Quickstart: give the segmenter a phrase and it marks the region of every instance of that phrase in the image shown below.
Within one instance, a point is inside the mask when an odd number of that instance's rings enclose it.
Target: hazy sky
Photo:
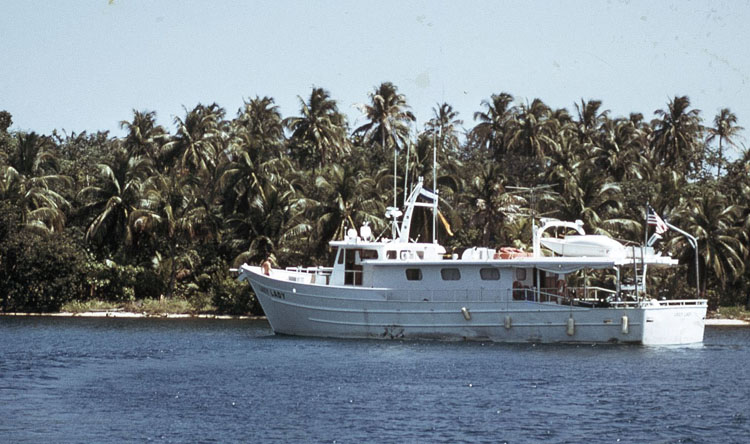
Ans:
[[[552,107],[565,107],[575,115],[574,102],[598,98],[614,117],[640,111],[648,120],[675,95],[687,95],[709,125],[720,108],[729,107],[738,117],[740,125],[750,128],[750,6],[747,1],[382,1],[212,1],[170,0],[148,1],[114,0],[59,1],[3,0],[0,16],[0,108],[12,112],[14,129],[49,133],[54,129],[79,132],[105,130],[121,136],[119,121],[132,118],[132,109],[157,111],[158,121],[174,132],[173,119],[199,103],[219,103],[232,118],[247,97],[272,96],[285,117],[299,114],[299,97],[308,98],[313,85],[328,89],[353,127],[364,122],[354,104],[368,102],[368,94],[383,81],[392,81],[406,97],[422,128],[439,101],[454,106],[468,129],[474,125],[473,114],[493,93],[510,92],[520,102],[539,98]]]

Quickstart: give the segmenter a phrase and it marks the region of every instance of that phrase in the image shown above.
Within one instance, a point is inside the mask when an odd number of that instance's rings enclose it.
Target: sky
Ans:
[[[116,137],[124,134],[119,121],[132,119],[133,110],[156,111],[158,122],[174,132],[174,119],[200,103],[218,103],[233,118],[245,99],[272,96],[284,117],[299,115],[300,97],[308,99],[313,86],[327,89],[353,128],[366,123],[356,105],[368,102],[370,93],[383,81],[392,81],[405,96],[421,129],[441,102],[452,106],[469,130],[475,123],[473,115],[491,95],[507,91],[521,104],[539,98],[553,108],[567,108],[574,116],[576,102],[598,99],[613,118],[639,111],[649,120],[675,96],[687,95],[708,126],[721,108],[728,107],[737,115],[739,124],[750,129],[750,3],[746,1],[504,1],[373,1],[278,0],[274,1],[114,0],[4,0],[0,17],[0,107],[13,115],[11,130],[50,134],[54,128],[65,133],[106,130]],[[739,143],[747,143],[745,130]]]

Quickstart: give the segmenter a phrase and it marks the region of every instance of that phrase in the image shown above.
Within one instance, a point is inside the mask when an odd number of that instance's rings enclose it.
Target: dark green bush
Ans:
[[[0,242],[0,308],[4,311],[49,312],[58,311],[63,304],[86,294],[86,270],[87,260],[81,249],[63,234],[44,235],[26,230],[20,229]]]
[[[239,282],[233,276],[226,276],[214,284],[213,291],[213,302],[219,313],[238,315],[247,314],[259,315],[263,314],[260,306],[252,290],[248,284]]]

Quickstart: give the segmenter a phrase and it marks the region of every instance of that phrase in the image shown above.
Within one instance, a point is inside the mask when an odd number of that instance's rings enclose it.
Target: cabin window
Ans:
[[[344,258],[346,251],[345,249],[340,249],[338,252],[338,258],[337,263],[339,264],[343,264],[344,262]]]
[[[424,251],[417,251],[417,257],[420,259],[424,259]]]
[[[483,268],[481,269],[480,270],[480,275],[482,280],[499,280],[500,278],[500,274],[498,269],[496,268]]]
[[[445,269],[441,269],[441,276],[443,280],[452,280],[450,281],[460,280],[460,272],[458,268],[443,268]]]
[[[358,250],[354,249],[348,249],[343,252],[342,256],[345,256],[345,265],[344,285],[362,285],[362,266],[356,263],[356,254]]]
[[[378,259],[378,254],[377,250],[363,249],[364,250],[360,250],[360,259],[363,260],[374,259]]]
[[[346,255],[345,253],[346,259],[346,264],[354,264],[355,262],[355,256],[356,250],[346,250]]]
[[[386,253],[386,258],[390,260],[395,260],[397,257],[397,252],[394,250],[388,250]]]
[[[422,280],[422,273],[421,269],[406,269],[405,271],[407,280],[412,281],[417,281]]]
[[[527,277],[527,274],[526,269],[518,268],[516,270],[516,280],[519,281],[525,281]]]

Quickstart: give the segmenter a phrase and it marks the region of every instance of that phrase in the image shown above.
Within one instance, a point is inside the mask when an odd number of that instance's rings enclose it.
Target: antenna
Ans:
[[[521,187],[507,186],[504,188],[511,190],[515,190],[519,194],[530,194],[530,204],[531,216],[533,220],[536,216],[536,196],[538,191],[548,190],[556,186],[555,185],[549,184],[543,184],[530,187]],[[558,194],[553,191],[545,191],[548,193],[553,194]]]
[[[409,189],[409,177],[410,157],[410,153],[413,142],[409,136],[409,142],[407,146],[407,151],[405,171],[404,188],[404,201],[405,203],[408,197],[407,193]],[[414,124],[416,137],[418,138],[418,127],[416,123],[416,118]]]
[[[394,198],[394,208],[397,208],[397,145],[394,139],[394,170],[393,174]],[[383,138],[385,138],[384,135],[383,133]]]
[[[536,238],[536,233],[537,229],[535,219],[536,221],[536,195],[538,191],[542,191],[553,194],[558,194],[553,191],[546,191],[556,186],[551,184],[545,184],[529,187],[519,187],[507,186],[506,189],[515,190],[520,194],[530,194],[530,205],[532,224],[532,244]],[[537,254],[536,250],[533,254]]]

